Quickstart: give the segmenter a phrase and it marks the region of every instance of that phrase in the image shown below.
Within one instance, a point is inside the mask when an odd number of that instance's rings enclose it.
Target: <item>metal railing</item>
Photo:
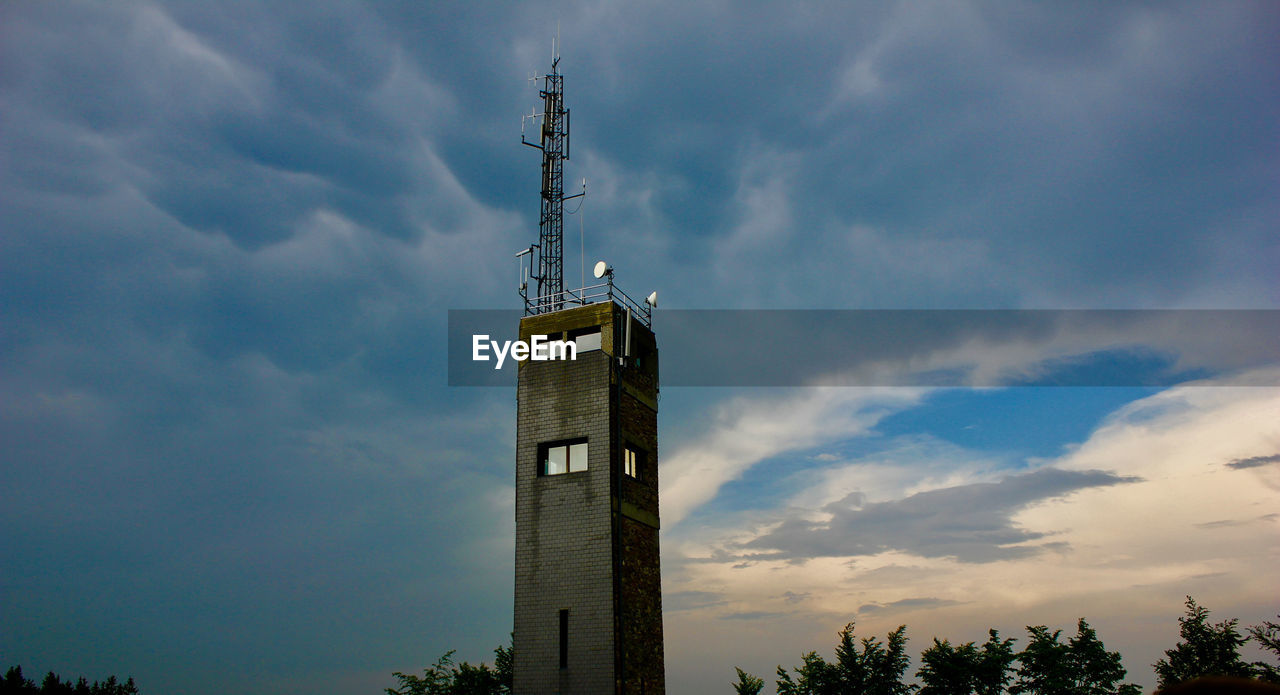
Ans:
[[[652,307],[646,302],[637,302],[614,284],[610,273],[606,282],[581,288],[576,290],[564,290],[540,297],[528,297],[527,287],[520,288],[520,295],[524,302],[524,311],[526,316],[548,313],[575,306],[580,306],[607,301],[614,302],[627,309],[648,328],[652,327]]]

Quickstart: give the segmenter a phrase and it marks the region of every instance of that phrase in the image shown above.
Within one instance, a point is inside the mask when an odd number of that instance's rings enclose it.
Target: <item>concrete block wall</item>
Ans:
[[[576,361],[532,363],[522,369],[518,388],[516,570],[514,643],[516,680],[515,691],[520,694],[577,693],[608,693],[614,691],[614,621],[610,495],[609,363],[603,351],[581,354]],[[549,476],[538,475],[539,443],[586,437],[589,463],[586,471]],[[559,668],[559,610],[569,609],[568,669]]]
[[[619,419],[624,441],[632,446],[639,446],[646,454],[638,479],[621,476],[620,497],[642,512],[633,516],[621,515],[619,528],[618,551],[620,630],[624,684],[623,695],[653,695],[665,692],[659,539],[658,518],[658,470],[657,413],[651,406],[657,398],[640,398],[624,389],[619,398]]]
[[[516,569],[514,644],[515,693],[522,695],[561,693],[634,693],[662,695],[664,688],[657,494],[657,352],[653,333],[633,323],[633,361],[620,368],[614,352],[625,316],[615,305],[593,305],[523,319],[520,330],[522,339],[533,333],[555,335],[594,325],[602,326],[602,349],[579,354],[576,361],[525,362],[521,365],[517,392]],[[588,470],[549,476],[539,475],[539,444],[587,439]],[[640,480],[621,475],[621,447],[625,443],[646,451]],[[569,610],[568,667],[559,667],[559,614],[564,608]]]

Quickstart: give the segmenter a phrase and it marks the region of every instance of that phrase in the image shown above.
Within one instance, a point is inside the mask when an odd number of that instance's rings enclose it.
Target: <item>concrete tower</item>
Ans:
[[[519,368],[517,405],[514,689],[517,694],[660,694],[665,693],[659,552],[657,412],[658,353],[646,310],[627,312],[628,299],[614,289],[610,280],[604,301],[524,317],[520,324],[520,339],[528,342],[533,334],[577,342],[576,360],[524,361]]]
[[[558,57],[553,47],[552,67],[540,91],[544,111],[528,118],[541,121],[538,142],[521,141],[542,151],[542,182],[539,242],[521,253],[521,293],[526,313],[519,326],[520,340],[529,345],[534,335],[576,344],[576,359],[520,362],[517,398],[514,690],[517,695],[575,694],[658,695],[665,693],[659,555],[657,412],[658,356],[650,318],[656,294],[640,305],[614,286],[612,270],[600,262],[594,276],[602,283],[574,291],[563,288],[563,201],[586,193],[564,196],[563,164],[569,155],[569,111],[565,106]],[[536,295],[529,297],[529,281],[535,281]]]

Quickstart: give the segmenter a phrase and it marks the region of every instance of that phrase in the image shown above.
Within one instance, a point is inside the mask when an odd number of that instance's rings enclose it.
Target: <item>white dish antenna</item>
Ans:
[[[655,291],[646,297],[645,301],[650,307],[657,308],[658,305],[657,300],[658,293]]]
[[[593,271],[594,277],[598,279],[602,278],[613,271],[605,261],[601,260],[595,264]]]

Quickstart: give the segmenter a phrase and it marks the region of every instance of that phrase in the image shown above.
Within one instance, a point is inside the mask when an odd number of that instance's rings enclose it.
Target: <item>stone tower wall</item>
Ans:
[[[516,565],[514,648],[515,692],[521,695],[560,693],[641,693],[659,695],[664,692],[657,494],[657,354],[652,333],[636,322],[632,327],[633,360],[620,368],[614,347],[620,348],[626,315],[607,303],[525,318],[521,323],[521,340],[538,333],[555,339],[589,326],[602,326],[601,349],[580,353],[575,361],[526,362],[521,365],[517,392]],[[589,464],[586,471],[556,475],[539,475],[540,445],[586,438]],[[621,474],[622,448],[628,444],[645,452],[639,480]],[[560,669],[560,610],[569,609],[568,666]]]

